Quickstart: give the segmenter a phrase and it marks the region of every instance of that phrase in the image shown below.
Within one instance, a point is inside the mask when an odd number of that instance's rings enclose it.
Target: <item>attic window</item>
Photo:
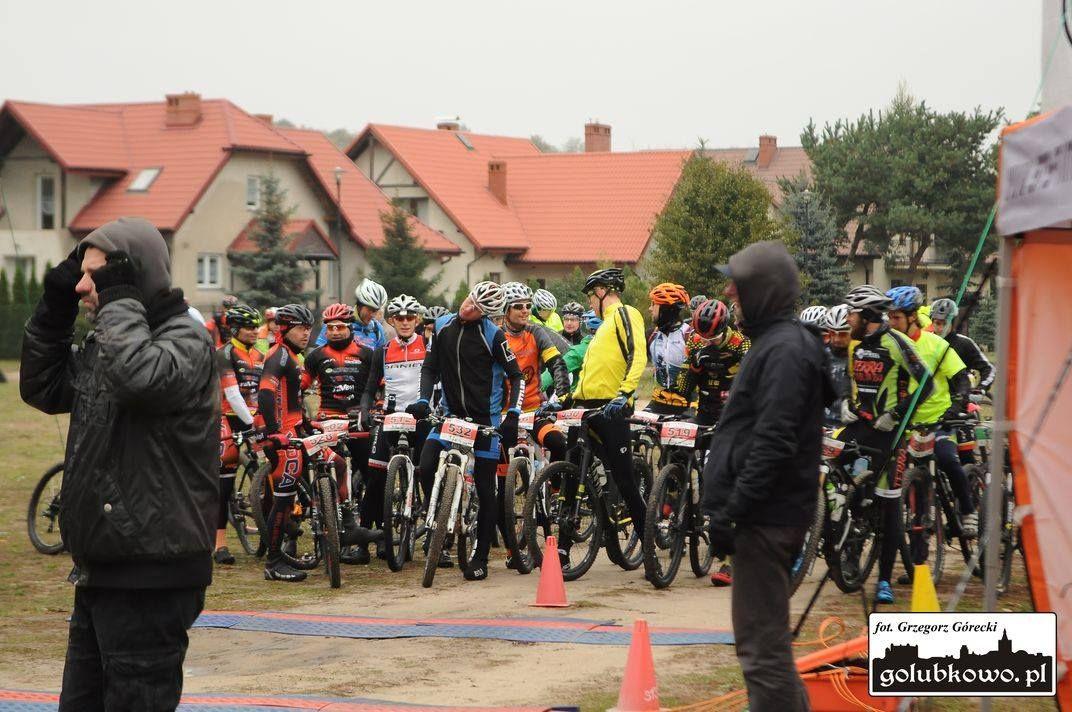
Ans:
[[[758,159],[759,153],[759,148],[748,148],[744,158],[744,163],[756,163]]]
[[[469,140],[464,134],[460,133],[456,133],[454,134],[463,145],[470,151],[475,150],[474,147]]]
[[[128,188],[128,192],[147,192],[162,170],[158,167],[142,169],[137,176],[132,182]]]

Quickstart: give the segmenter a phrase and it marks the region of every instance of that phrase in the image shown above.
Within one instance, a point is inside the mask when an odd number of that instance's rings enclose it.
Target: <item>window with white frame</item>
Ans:
[[[222,288],[222,269],[223,255],[217,254],[199,254],[197,258],[197,287],[203,289]]]
[[[55,217],[56,213],[55,178],[51,175],[38,175],[37,180],[37,229],[54,229],[56,225]]]
[[[161,172],[161,168],[157,167],[142,169],[127,188],[128,192],[147,192]]]
[[[255,210],[259,207],[260,199],[260,180],[259,176],[247,176],[246,187],[246,206],[248,210]]]

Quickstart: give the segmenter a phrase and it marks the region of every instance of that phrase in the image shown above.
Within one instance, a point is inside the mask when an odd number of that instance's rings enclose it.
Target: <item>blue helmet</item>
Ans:
[[[595,314],[594,310],[587,310],[582,316],[587,329],[591,332],[595,332],[602,324],[603,320]]]
[[[920,289],[914,286],[899,286],[891,289],[886,292],[886,296],[890,298],[892,302],[890,309],[899,311],[910,312],[915,312],[924,302],[924,298]]]

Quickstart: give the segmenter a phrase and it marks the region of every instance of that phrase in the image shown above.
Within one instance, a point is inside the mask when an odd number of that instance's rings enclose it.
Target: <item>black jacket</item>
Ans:
[[[834,392],[829,372],[829,361],[820,337],[791,316],[799,293],[799,277],[791,258],[781,243],[767,242],[750,246],[730,259],[730,269],[740,297],[744,331],[751,338],[751,347],[743,359],[713,438],[704,473],[704,511],[714,516],[724,516],[737,523],[783,526],[806,526],[813,516],[817,497],[824,405],[833,400]]]
[[[219,398],[211,341],[206,329],[188,315],[180,290],[161,291],[147,306],[133,297],[107,302],[97,313],[96,331],[87,338],[82,348],[72,348],[73,327],[57,327],[43,302],[25,328],[20,377],[22,398],[45,413],[71,413],[62,486],[60,518],[64,541],[75,563],[78,585],[127,588],[206,587],[211,581],[213,548],[219,492]]]
[[[979,373],[979,387],[985,391],[989,391],[996,375],[996,370],[983,353],[974,340],[967,336],[953,332],[945,338],[952,348],[965,364],[968,370],[973,370]]]

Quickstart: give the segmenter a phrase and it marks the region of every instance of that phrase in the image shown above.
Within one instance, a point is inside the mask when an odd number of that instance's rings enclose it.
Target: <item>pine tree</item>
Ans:
[[[31,272],[28,287],[28,304],[36,304],[41,298],[43,294],[43,287],[38,280],[35,272]],[[51,269],[51,264],[46,265],[46,269]]]
[[[0,307],[5,307],[11,304],[12,302],[11,292],[6,270],[0,270]]]
[[[440,280],[441,272],[430,278],[424,276],[428,267],[432,264],[432,258],[422,247],[412,229],[410,221],[413,217],[397,201],[393,201],[389,210],[381,211],[380,217],[384,233],[384,244],[367,250],[366,257],[372,269],[371,277],[385,288],[389,295],[409,294],[423,304],[434,299],[433,290]]]
[[[251,226],[253,240],[257,249],[252,252],[228,254],[233,272],[246,286],[237,293],[244,302],[259,309],[291,303],[306,303],[315,295],[302,289],[310,271],[302,265],[301,257],[288,250],[284,228],[295,207],[286,206],[286,191],[280,187],[278,178],[271,174],[260,176],[260,205],[254,215],[254,222]]]
[[[470,289],[468,282],[462,281],[455,290],[454,294],[449,306],[453,311],[457,311],[460,307],[461,303],[466,299],[469,293]]]
[[[802,287],[801,301],[803,306],[841,304],[849,287],[848,268],[838,255],[838,248],[846,241],[846,234],[838,228],[832,211],[811,188],[810,184],[804,176],[780,181],[784,196],[779,212],[796,232],[799,240],[795,257],[801,275]]]
[[[12,287],[12,304],[29,304],[29,289],[25,273],[20,260],[16,265]]]
[[[995,348],[996,336],[996,300],[988,297],[982,299],[969,320],[967,332],[969,336],[985,351],[991,351]]]

